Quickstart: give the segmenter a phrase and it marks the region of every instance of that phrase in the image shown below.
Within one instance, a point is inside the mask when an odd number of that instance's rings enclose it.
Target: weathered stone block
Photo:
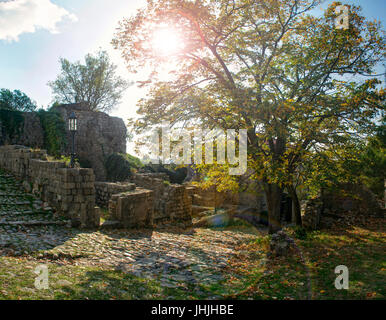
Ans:
[[[112,216],[119,221],[120,221],[125,228],[153,227],[153,193],[151,190],[141,189],[137,189],[137,190],[119,194],[117,195],[113,195],[109,203],[109,211]]]

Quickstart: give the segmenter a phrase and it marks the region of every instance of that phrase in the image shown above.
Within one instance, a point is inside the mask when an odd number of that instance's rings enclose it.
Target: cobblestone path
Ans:
[[[69,227],[68,222],[56,216],[50,208],[43,208],[43,203],[32,195],[24,192],[22,186],[12,176],[0,171],[0,256],[28,256],[43,264],[45,260],[59,264],[68,264],[94,266],[122,271],[140,277],[159,280],[162,286],[172,288],[201,283],[209,284],[220,281],[226,276],[224,269],[231,258],[236,254],[235,249],[240,243],[256,239],[256,235],[241,232],[206,229],[197,229],[186,231],[169,228],[155,231],[147,230],[113,230],[83,231]]]

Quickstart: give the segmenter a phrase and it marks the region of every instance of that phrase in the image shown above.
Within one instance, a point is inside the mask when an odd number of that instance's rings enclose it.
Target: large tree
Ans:
[[[30,99],[27,95],[19,90],[9,91],[11,90],[2,88],[0,91],[0,109],[14,111],[30,112],[36,110],[37,106],[35,102]]]
[[[61,71],[56,80],[48,83],[54,94],[54,99],[60,103],[81,103],[87,110],[94,111],[99,111],[110,112],[119,102],[123,93],[127,88],[129,83],[120,77],[116,75],[116,70],[117,66],[110,61],[108,54],[104,51],[100,51],[95,55],[87,54],[85,57],[85,65],[78,61],[73,63],[63,58],[60,59],[61,67]]]
[[[194,1],[180,0],[147,1],[147,6],[132,17],[123,20],[113,42],[116,48],[121,50],[130,70],[135,71],[144,66],[154,66],[149,78],[141,84],[149,87],[149,95],[139,103],[140,118],[135,125],[139,131],[165,120],[175,123],[193,124],[208,128],[216,127],[236,129],[248,129],[249,169],[253,170],[255,179],[262,181],[267,198],[269,215],[269,229],[271,233],[280,229],[280,199],[285,188],[297,202],[295,179],[306,170],[300,170],[302,162],[308,161],[315,150],[362,137],[371,130],[380,109],[384,91],[379,89],[378,80],[368,76],[374,73],[374,68],[384,55],[384,44],[379,23],[366,21],[360,14],[360,7],[349,6],[350,24],[348,29],[337,29],[334,23],[337,16],[335,10],[340,3],[333,3],[320,18],[307,14],[319,5],[320,1],[306,0],[198,0]],[[149,45],[154,37],[154,29],[166,25],[183,35],[184,46],[168,55],[161,55]],[[165,59],[172,63],[173,71],[169,81],[160,81],[158,64]],[[297,210],[299,224],[301,213]]]

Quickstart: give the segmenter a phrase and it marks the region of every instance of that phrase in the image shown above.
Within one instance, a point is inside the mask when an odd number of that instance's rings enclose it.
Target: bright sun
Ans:
[[[161,27],[153,33],[152,44],[153,49],[157,55],[162,56],[169,56],[177,53],[181,51],[184,47],[184,43],[178,33],[173,28],[167,27]]]

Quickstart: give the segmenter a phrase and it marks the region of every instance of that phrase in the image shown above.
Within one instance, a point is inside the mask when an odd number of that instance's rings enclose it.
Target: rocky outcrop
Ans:
[[[78,130],[76,134],[76,140],[75,149],[77,156],[82,164],[88,164],[94,171],[96,176],[96,180],[101,181],[106,181],[105,158],[114,153],[126,153],[126,143],[127,129],[122,119],[117,117],[112,117],[102,112],[85,111],[81,104],[70,104],[54,107],[58,110],[67,124],[68,118],[72,112],[75,112],[78,122]],[[66,153],[71,154],[71,143],[68,143]],[[71,137],[68,131],[68,142]]]

